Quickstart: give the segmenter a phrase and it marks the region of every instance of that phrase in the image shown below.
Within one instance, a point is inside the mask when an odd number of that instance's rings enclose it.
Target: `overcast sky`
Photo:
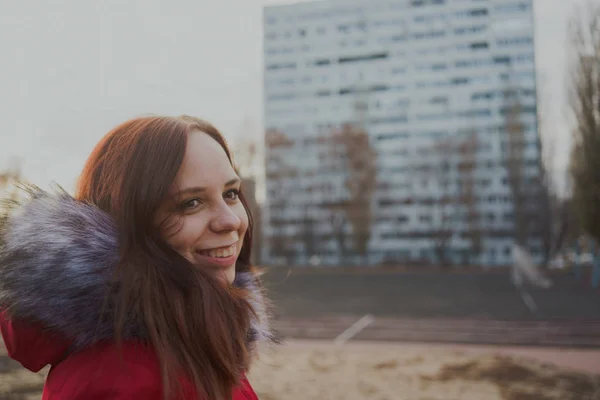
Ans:
[[[0,48],[2,52],[0,67],[0,168],[12,158],[20,158],[27,178],[43,186],[54,180],[70,189],[93,146],[107,130],[127,118],[146,113],[193,114],[213,121],[232,142],[239,134],[260,137],[262,130],[262,7],[266,4],[280,4],[286,1],[244,0],[106,0],[102,1],[80,0],[26,1],[0,0]],[[546,124],[558,138],[557,168],[565,168],[568,157],[568,135],[564,91],[566,24],[572,6],[585,0],[536,0],[536,59],[538,72],[542,78],[543,107],[550,116]]]

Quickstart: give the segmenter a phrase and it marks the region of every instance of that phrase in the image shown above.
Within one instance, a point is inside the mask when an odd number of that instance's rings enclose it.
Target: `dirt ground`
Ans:
[[[265,351],[251,372],[251,380],[261,400],[332,399],[415,400],[600,400],[600,351],[468,346],[366,342],[353,342],[340,346],[324,341],[292,341],[279,348]]]
[[[277,348],[263,349],[259,360],[255,362],[249,377],[261,400],[446,400],[600,400],[600,350],[571,350],[441,345],[421,344],[351,342],[338,346],[329,341],[289,341]],[[5,356],[0,356],[0,400],[39,399],[46,371],[37,374],[26,371]]]

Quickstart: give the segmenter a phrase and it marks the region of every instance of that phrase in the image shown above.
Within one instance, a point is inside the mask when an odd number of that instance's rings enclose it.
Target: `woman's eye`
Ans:
[[[198,207],[201,203],[201,201],[199,199],[195,198],[196,199],[191,199],[182,203],[182,208],[186,210],[194,209],[194,208]]]
[[[229,200],[237,200],[239,197],[240,191],[237,189],[231,189],[225,193],[225,198]]]

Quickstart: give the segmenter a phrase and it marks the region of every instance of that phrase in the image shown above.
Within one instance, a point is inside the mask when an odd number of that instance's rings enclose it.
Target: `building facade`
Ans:
[[[452,263],[454,264],[506,265],[511,262],[511,246],[516,240],[528,245],[535,259],[541,256],[540,228],[520,223],[542,175],[539,136],[537,127],[533,0],[326,0],[264,8],[264,110],[266,127],[266,193],[263,227],[265,236],[265,259],[268,263]],[[375,174],[362,183],[342,167],[354,155],[332,151],[332,137],[345,123],[369,135],[369,147],[375,151]],[[372,180],[376,187],[369,200],[370,215],[366,250],[358,248],[353,237],[357,225],[335,206],[353,201],[349,192],[348,181],[364,184]]]

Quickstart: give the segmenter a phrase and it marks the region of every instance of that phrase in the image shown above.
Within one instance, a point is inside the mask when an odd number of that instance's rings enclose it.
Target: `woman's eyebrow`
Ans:
[[[198,193],[203,192],[207,190],[205,187],[201,187],[196,186],[183,189],[179,191],[178,192],[179,195],[183,194],[187,194]],[[237,184],[241,181],[239,177],[235,177],[225,183],[225,187],[228,187],[233,186]]]

